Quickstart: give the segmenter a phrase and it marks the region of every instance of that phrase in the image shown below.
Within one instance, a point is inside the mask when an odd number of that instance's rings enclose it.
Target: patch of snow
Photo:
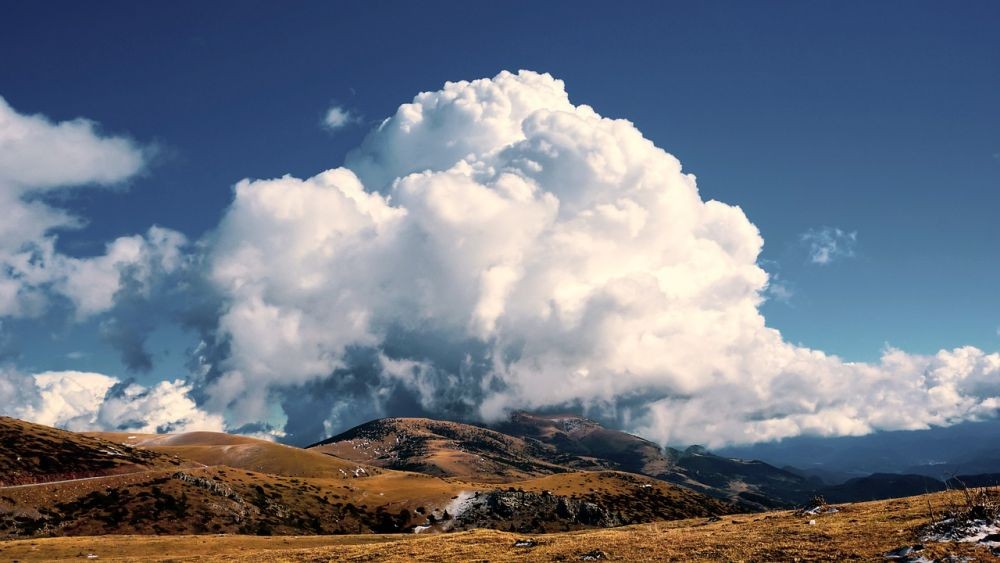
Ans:
[[[418,534],[423,532],[431,528],[431,526],[426,525],[422,525],[420,526],[415,526],[413,530],[413,534]]]
[[[840,512],[836,507],[826,506],[815,506],[815,507],[801,511],[801,515],[809,515],[830,514]]]
[[[451,515],[453,519],[456,518],[466,511],[473,503],[474,497],[474,493],[466,491],[463,491],[458,494],[456,498],[451,500],[445,508],[449,515]]]
[[[988,536],[1000,533],[1000,526],[995,522],[990,522],[986,520],[974,520],[966,522],[957,522],[952,518],[948,518],[932,525],[929,532],[923,537],[923,541],[971,543],[978,542],[987,547],[1000,547],[1000,541],[982,541]]]

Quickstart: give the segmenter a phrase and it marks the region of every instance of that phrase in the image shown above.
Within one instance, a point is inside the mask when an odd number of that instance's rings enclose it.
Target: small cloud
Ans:
[[[782,282],[770,282],[767,287],[767,295],[777,301],[787,304],[789,304],[794,294],[793,290]]]
[[[834,227],[825,227],[817,229],[811,229],[800,236],[800,241],[808,247],[810,263],[825,265],[842,258],[849,258],[854,256],[857,242],[857,231],[848,232]]]
[[[89,355],[85,352],[79,351],[73,351],[66,354],[66,357],[71,360],[79,360],[84,358]]]
[[[349,110],[339,105],[332,105],[326,112],[323,119],[323,126],[331,131],[339,130],[347,126],[359,122],[359,117]]]

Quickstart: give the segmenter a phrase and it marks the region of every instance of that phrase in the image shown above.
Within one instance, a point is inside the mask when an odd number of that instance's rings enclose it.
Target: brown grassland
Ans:
[[[959,492],[948,492],[893,500],[839,505],[839,512],[808,516],[789,511],[727,516],[717,521],[699,518],[629,526],[619,528],[533,535],[486,530],[426,535],[403,535],[281,536],[267,537],[224,535],[63,537],[17,540],[0,543],[0,560],[13,561],[80,559],[94,553],[101,561],[512,561],[579,561],[588,553],[602,552],[608,560],[625,561],[856,561],[883,560],[883,554],[897,548],[918,543],[921,529],[930,521],[929,510],[939,513],[961,501]],[[969,557],[972,562],[996,560],[986,549],[973,544],[925,543],[921,555],[933,560],[949,555]],[[538,543],[530,547],[515,547],[515,541],[529,539]]]

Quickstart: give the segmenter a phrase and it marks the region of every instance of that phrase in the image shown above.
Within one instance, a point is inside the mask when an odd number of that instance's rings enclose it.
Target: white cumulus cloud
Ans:
[[[89,257],[70,257],[56,250],[58,230],[79,227],[83,220],[40,199],[47,191],[84,186],[114,186],[143,170],[147,152],[126,138],[101,135],[92,121],[80,119],[56,123],[43,116],[19,114],[0,97],[0,208],[5,213],[0,225],[0,318],[40,316],[57,296],[70,303],[78,320],[108,311],[126,282],[135,296],[147,293],[155,277],[180,269],[185,261],[185,238],[178,232],[154,226],[142,235],[120,237],[108,243],[103,254]],[[190,386],[182,381],[162,382],[149,389],[98,373],[74,372],[47,372],[33,375],[24,374],[11,367],[0,368],[0,412],[44,424],[74,429],[115,429],[127,427],[137,431],[191,428],[222,429],[222,418],[200,410],[189,396]]]
[[[172,269],[180,264],[180,248],[186,240],[178,233],[153,226],[145,236],[122,237],[108,244],[104,255],[84,258],[69,257],[56,251],[56,231],[81,226],[81,219],[38,198],[50,190],[79,186],[111,186],[126,180],[142,170],[145,164],[145,151],[127,138],[101,135],[93,122],[83,119],[55,123],[41,115],[21,115],[0,97],[0,208],[5,213],[0,225],[0,317],[29,317],[42,314],[54,293],[63,295],[73,303],[78,316],[83,317],[107,310],[120,286],[121,275],[126,270],[139,279],[147,277],[154,267]]]
[[[8,367],[0,370],[0,413],[38,423],[77,431],[90,430],[149,432],[220,431],[224,429],[223,418],[200,409],[190,397],[191,386],[181,380],[162,381],[149,388],[132,382],[122,382],[116,378],[99,373],[70,371],[46,372],[32,375],[21,373]]]
[[[325,113],[323,119],[323,126],[330,131],[335,131],[341,129],[359,121],[358,117],[348,109],[338,105],[333,105]]]
[[[149,387],[99,374],[59,372],[31,375],[0,368],[0,411],[63,427],[137,430],[242,429],[248,432],[317,431],[400,410],[492,420],[514,409],[577,408],[623,421],[628,428],[663,442],[739,443],[800,435],[857,435],[879,430],[923,428],[994,416],[1000,406],[1000,355],[966,347],[920,356],[889,348],[876,363],[854,363],[785,341],[759,312],[766,295],[781,299],[788,291],[758,263],[764,240],[741,208],[701,197],[696,179],[627,120],[604,118],[591,107],[572,102],[563,83],[549,75],[523,71],[470,82],[448,83],[439,91],[421,93],[374,129],[340,167],[307,177],[240,181],[220,225],[199,245],[189,245],[181,234],[155,226],[144,234],[111,240],[101,256],[75,258],[56,251],[56,231],[77,226],[81,220],[38,199],[47,189],[124,181],[143,168],[142,150],[124,138],[103,136],[85,119],[56,124],[43,117],[22,115],[0,104],[0,192],[8,220],[0,224],[0,317],[40,315],[56,294],[71,303],[78,319],[118,310],[125,316],[101,324],[114,338],[140,349],[147,326],[142,313],[159,291],[197,291],[197,323],[203,337],[190,380],[163,381]],[[853,255],[858,235],[833,228],[810,231],[801,237],[816,264]],[[331,125],[354,119],[342,107]],[[135,349],[135,365],[148,363],[143,350]]]
[[[239,425],[267,419],[278,401],[275,391],[317,386],[331,389],[329,411],[339,418],[353,400],[357,411],[380,413],[403,392],[426,411],[494,419],[513,409],[574,405],[616,416],[654,439],[713,444],[775,439],[800,434],[839,435],[946,424],[994,415],[1000,395],[1000,356],[967,347],[922,357],[888,349],[878,364],[853,363],[784,341],[758,311],[770,279],[758,263],[763,238],[739,207],[701,198],[694,176],[683,172],[679,160],[647,140],[630,121],[604,118],[588,106],[572,104],[562,82],[546,74],[522,71],[471,82],[448,83],[441,91],[421,93],[374,129],[341,167],[304,179],[243,180],[212,242],[208,274],[225,301],[215,340],[224,344],[207,362],[203,385],[209,407]],[[819,264],[852,251],[856,234],[833,230],[833,246],[817,234]]]

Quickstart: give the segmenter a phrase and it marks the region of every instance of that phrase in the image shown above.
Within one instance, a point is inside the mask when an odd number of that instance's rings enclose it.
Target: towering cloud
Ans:
[[[121,349],[128,367],[147,370],[153,365],[142,344],[157,318],[171,316],[198,330],[203,340],[192,356],[190,377],[145,387],[99,374],[62,372],[28,376],[10,367],[0,369],[0,405],[6,413],[73,428],[220,429],[281,432],[301,442],[378,415],[421,414],[491,420],[513,409],[580,408],[662,442],[733,443],[801,435],[852,435],[883,429],[911,429],[994,416],[1000,406],[1000,355],[966,347],[921,357],[888,348],[878,363],[855,363],[786,342],[758,310],[771,281],[757,261],[764,241],[740,208],[700,197],[695,178],[627,121],[608,119],[570,100],[563,83],[548,75],[524,71],[471,82],[448,83],[441,91],[420,94],[373,130],[343,165],[305,179],[242,180],[216,231],[192,245],[180,233],[160,228],[109,242],[102,256],[69,257],[56,250],[56,232],[79,225],[79,219],[38,199],[49,189],[123,182],[143,167],[143,150],[124,138],[100,136],[84,119],[61,123],[19,114],[0,100],[0,203],[8,213],[0,228],[0,317],[40,315],[55,297],[71,304],[75,320],[98,318],[103,334]],[[853,234],[805,238],[817,263],[828,261],[853,245]]]
[[[243,180],[211,244],[207,275],[224,298],[221,314],[203,349],[198,382],[206,408],[225,413],[233,426],[273,420],[284,404],[289,426],[302,425],[296,403],[306,393],[327,412],[328,428],[400,409],[491,420],[511,409],[580,406],[662,441],[747,442],[809,433],[824,435],[862,434],[877,429],[917,428],[994,415],[1000,395],[1000,356],[967,347],[924,357],[888,349],[878,364],[855,364],[785,342],[758,311],[769,277],[756,261],[764,241],[740,208],[700,198],[695,178],[627,121],[603,118],[588,106],[571,104],[562,82],[548,75],[522,71],[477,81],[449,83],[440,91],[420,94],[375,129],[341,167],[307,179]]]

